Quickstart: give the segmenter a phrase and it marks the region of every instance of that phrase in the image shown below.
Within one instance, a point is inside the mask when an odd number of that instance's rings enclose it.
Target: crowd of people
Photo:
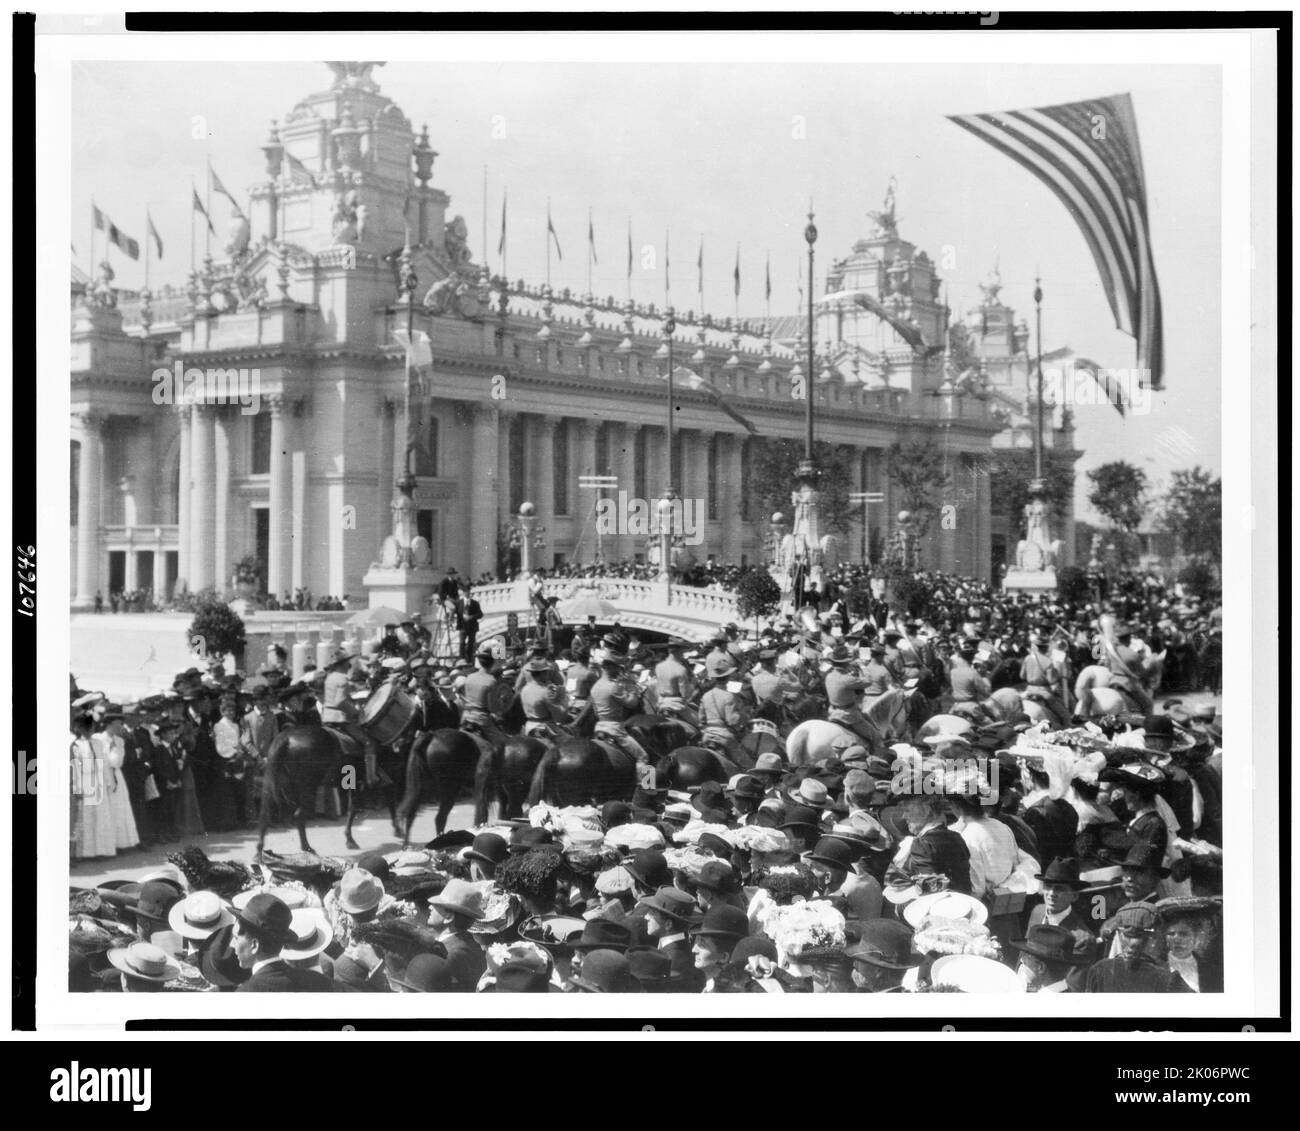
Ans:
[[[437,654],[415,619],[389,627],[364,658],[338,651],[322,671],[287,672],[282,654],[250,680],[215,669],[180,673],[169,693],[122,705],[73,686],[74,854],[93,855],[112,841],[176,842],[168,861],[138,879],[71,891],[72,987],[82,990],[212,990],[340,992],[1214,992],[1222,990],[1222,720],[1213,705],[1155,704],[1151,642],[1137,630],[1154,616],[1215,618],[1202,604],[1133,578],[1096,609],[1011,598],[954,578],[929,577],[932,605],[918,616],[848,607],[832,590],[821,606],[763,624],[752,639],[731,624],[706,644],[655,643],[613,626],[581,625],[566,633],[472,648],[472,663]],[[326,723],[357,731],[358,707],[387,682],[401,686],[416,702],[415,730],[457,725],[490,749],[511,725],[543,739],[590,732],[629,757],[626,794],[536,801],[522,816],[444,833],[422,848],[339,860],[300,853],[249,867],[182,846],[201,829],[240,828],[257,810],[261,760],[284,726]],[[1123,711],[1088,717],[1064,678],[1076,649],[1135,685]],[[674,778],[672,751],[652,749],[648,710],[718,757],[727,774],[686,786]],[[905,692],[929,702],[905,741],[888,741],[872,705]],[[839,723],[826,751],[786,749],[793,716]],[[991,711],[994,680],[1023,694],[1024,711]]]

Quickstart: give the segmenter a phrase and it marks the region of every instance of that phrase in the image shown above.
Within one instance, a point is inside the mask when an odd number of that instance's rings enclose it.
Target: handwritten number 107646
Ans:
[[[36,579],[35,564],[35,546],[24,547],[18,546],[17,551],[18,605],[18,612],[29,617],[34,616],[35,583]]]

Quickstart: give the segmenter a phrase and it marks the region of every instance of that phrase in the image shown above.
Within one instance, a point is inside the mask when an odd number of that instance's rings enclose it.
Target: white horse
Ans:
[[[1090,665],[1083,668],[1075,682],[1076,715],[1085,719],[1138,711],[1139,707],[1119,688],[1110,686],[1111,671],[1103,665]]]
[[[801,766],[837,756],[847,737],[850,744],[863,745],[863,739],[845,726],[828,720],[812,719],[797,724],[786,738],[787,759],[792,766]],[[864,712],[865,717],[874,725],[885,743],[905,739],[908,728],[908,701],[904,692],[892,688],[880,696]]]

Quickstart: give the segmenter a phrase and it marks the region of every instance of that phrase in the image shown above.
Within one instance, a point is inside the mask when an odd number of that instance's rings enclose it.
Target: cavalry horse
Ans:
[[[786,738],[786,751],[790,766],[804,766],[821,760],[835,757],[846,736],[856,745],[865,745],[864,740],[848,728],[836,722],[820,719],[814,719],[799,723]],[[878,733],[882,744],[904,740],[909,732],[908,716],[909,708],[907,694],[899,689],[890,689],[875,700],[863,713]]]

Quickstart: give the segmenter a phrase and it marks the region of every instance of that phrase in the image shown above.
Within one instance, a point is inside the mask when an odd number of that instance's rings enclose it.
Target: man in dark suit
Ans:
[[[457,607],[457,626],[461,633],[461,659],[466,662],[471,662],[476,653],[477,635],[483,612],[479,603],[473,596],[470,589],[467,585]]]
[[[285,903],[273,895],[260,893],[251,898],[243,909],[234,911],[236,926],[233,937],[233,949],[240,967],[252,971],[249,980],[238,987],[238,992],[333,992],[333,981],[320,972],[291,966],[281,956],[282,947],[292,939],[292,913]]]
[[[455,567],[450,567],[447,571],[446,575],[439,584],[438,591],[438,599],[440,603],[455,602],[459,599],[461,584]]]
[[[905,797],[898,806],[911,838],[911,843],[901,850],[895,865],[900,872],[912,877],[930,874],[943,874],[949,876],[949,890],[969,894],[972,890],[969,848],[961,835],[949,829],[944,821],[944,798],[933,793]]]
[[[440,894],[429,899],[429,926],[439,931],[437,941],[444,946],[455,990],[459,992],[475,992],[478,982],[486,968],[486,958],[481,946],[469,929],[470,924],[483,918],[481,891],[472,883],[454,878],[449,880]]]
[[[1060,927],[1070,932],[1074,939],[1074,948],[1081,961],[1091,961],[1096,951],[1097,924],[1077,906],[1079,894],[1086,885],[1080,879],[1080,865],[1077,859],[1070,857],[1056,858],[1036,876],[1042,886],[1043,901],[1031,909],[1027,927],[1046,926]]]

